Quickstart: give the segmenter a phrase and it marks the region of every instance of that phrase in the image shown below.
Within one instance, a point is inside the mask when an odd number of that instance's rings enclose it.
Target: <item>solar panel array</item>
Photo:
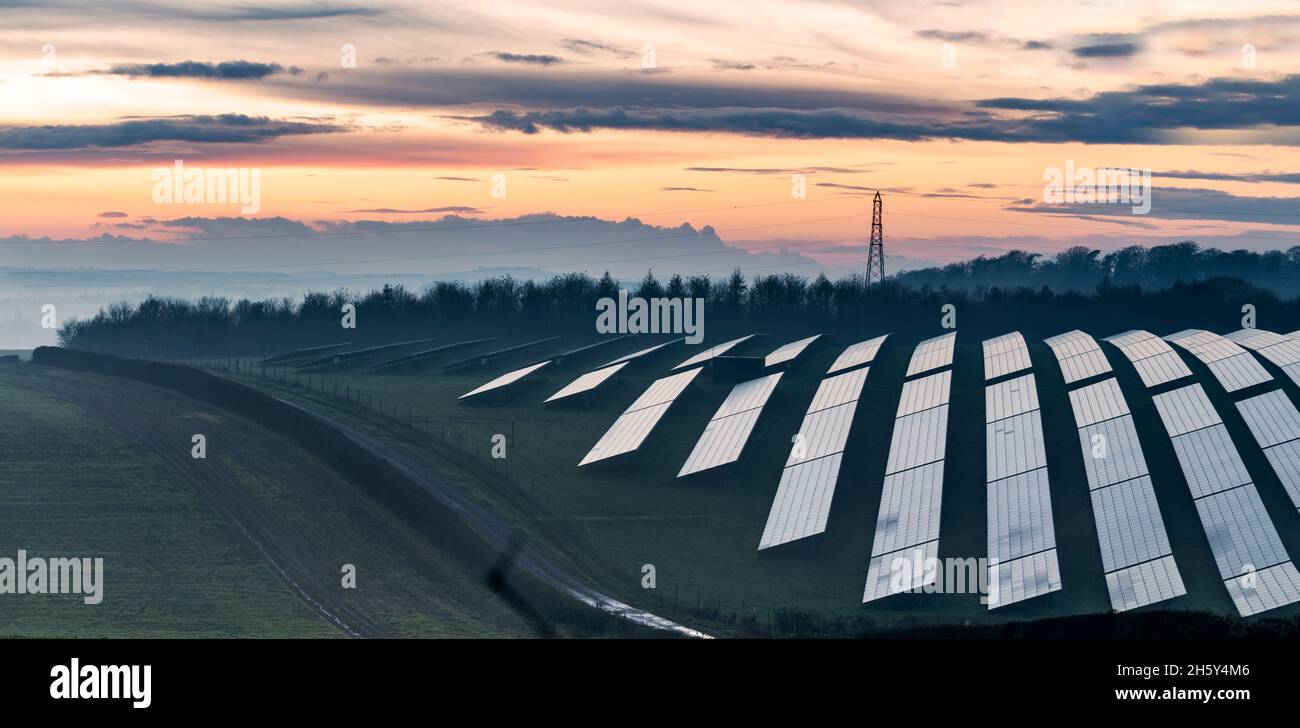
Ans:
[[[894,424],[863,599],[866,603],[894,594],[918,589],[934,582],[937,575],[924,567],[926,560],[937,556],[948,415],[952,370],[946,370],[904,382]],[[951,365],[956,333],[921,342],[913,352],[908,370],[909,375]]]
[[[1092,336],[1076,329],[1044,340],[1056,357],[1067,385],[1083,380],[1109,373],[1112,369],[1100,347]]]
[[[1270,332],[1256,329],[1243,329],[1226,335],[1227,338],[1256,353],[1280,368],[1295,384],[1300,385],[1300,340]]]
[[[655,345],[617,358],[598,367],[602,368],[629,361],[646,356],[658,350],[679,342],[684,341],[684,338],[679,338],[674,340]]]
[[[1264,394],[1237,402],[1236,406],[1284,487],[1294,506],[1300,509],[1300,413],[1282,390],[1274,390]]]
[[[796,435],[775,495],[758,549],[762,550],[821,533],[825,530],[845,446],[856,409],[869,369],[863,368],[822,379]]]
[[[1198,511],[1222,580],[1240,615],[1249,616],[1300,600],[1300,576],[1287,553],[1250,477],[1226,429],[1199,383],[1154,396],[1154,402],[1169,435]]]
[[[415,352],[392,359],[379,362],[368,367],[367,371],[375,371],[409,364],[457,349],[491,341],[495,341],[498,337],[485,337],[457,342]]]
[[[1215,333],[1196,329],[1186,329],[1163,338],[1185,349],[1208,367],[1215,378],[1229,393],[1273,380],[1254,357],[1234,342]]]
[[[1145,386],[1149,388],[1186,377],[1191,376],[1191,371],[1167,342],[1146,331],[1134,330],[1103,339],[1117,347],[1134,366]]]
[[[629,362],[626,361],[582,374],[573,381],[547,398],[544,402],[548,403],[587,392],[601,385],[625,367]]]
[[[507,386],[514,383],[539,370],[549,365],[552,361],[549,360],[530,365],[501,375],[473,390],[462,395],[457,399],[463,399]]]
[[[1018,331],[983,341],[984,375],[986,381],[1027,369],[1032,366],[1027,345],[1022,335]]]
[[[687,359],[673,368],[674,371],[680,369],[704,364],[716,357],[721,356],[736,346],[753,337],[753,334],[749,335],[716,345]]]
[[[678,478],[730,463],[738,459],[766,403],[782,377],[782,373],[778,372],[770,375],[736,384],[710,420],[678,474]]]
[[[819,334],[783,345],[772,352],[765,357],[765,367],[771,367],[790,362],[797,358],[805,352],[809,346],[823,335]]]
[[[1069,395],[1083,455],[1109,596],[1114,612],[1124,611],[1184,595],[1186,590],[1176,565],[1132,416],[1116,379],[1111,377],[1097,383],[1075,389]]]
[[[866,364],[873,361],[884,342],[888,338],[888,334],[851,345],[842,352],[831,365],[827,372],[828,375]]]
[[[956,332],[950,333],[922,341],[917,346],[910,361],[906,376],[909,377],[929,371],[951,365],[954,351]]]
[[[639,447],[678,397],[703,369],[697,367],[687,371],[661,378],[652,383],[624,412],[606,432],[581,461],[579,466],[634,451]]]
[[[1061,589],[1049,485],[1035,377],[1031,373],[986,386],[986,471],[988,518],[989,608],[994,609]],[[990,352],[990,340],[985,342],[985,353]]]

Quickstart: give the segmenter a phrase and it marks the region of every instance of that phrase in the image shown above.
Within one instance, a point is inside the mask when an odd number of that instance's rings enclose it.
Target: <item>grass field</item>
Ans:
[[[25,365],[0,370],[0,509],[6,525],[0,532],[0,554],[13,558],[20,548],[32,555],[102,557],[105,562],[104,602],[90,606],[74,595],[0,595],[0,635],[39,636],[366,636],[522,636],[532,634],[528,624],[494,595],[478,576],[469,574],[346,481],[286,439],[251,422],[182,396],[126,380]],[[190,458],[192,432],[207,436],[208,459]],[[340,570],[345,563],[357,566],[357,589],[343,590]]]
[[[739,463],[686,480],[674,476],[730,385],[714,384],[706,371],[678,402],[639,453],[579,470],[576,463],[637,394],[687,355],[680,347],[625,368],[627,376],[601,389],[591,407],[543,407],[540,402],[584,370],[646,344],[626,342],[546,370],[546,377],[510,388],[499,398],[458,403],[457,397],[506,370],[584,343],[561,341],[544,350],[474,368],[443,373],[435,364],[399,374],[369,375],[357,368],[338,368],[295,379],[291,369],[265,374],[241,361],[239,378],[344,412],[411,440],[410,449],[435,453],[459,450],[461,458],[498,471],[501,484],[488,489],[467,482],[466,488],[563,552],[602,585],[628,601],[726,634],[744,619],[767,621],[782,610],[803,610],[814,619],[866,619],[879,626],[900,627],[939,623],[988,623],[1110,611],[1082,459],[1064,384],[1049,349],[1031,340],[1044,423],[1063,590],[990,612],[972,595],[902,595],[864,606],[861,602],[893,417],[903,376],[915,338],[894,337],[872,367],[856,417],[826,534],[760,554],[756,549],[790,443],[823,371],[849,341],[828,343],[796,363],[775,393]],[[980,557],[987,553],[984,469],[984,385],[980,343],[960,337],[953,385],[939,556]],[[1205,536],[1149,397],[1118,353],[1109,352],[1135,412],[1178,563],[1190,593],[1161,604],[1157,608],[1235,613],[1218,580]],[[1268,502],[1283,491],[1250,442],[1233,435]],[[761,355],[801,333],[747,341],[735,354]],[[1300,526],[1293,510],[1274,515],[1289,547],[1294,549]],[[488,458],[492,435],[514,436],[505,461]],[[642,566],[654,564],[659,582],[654,591],[641,588]]]

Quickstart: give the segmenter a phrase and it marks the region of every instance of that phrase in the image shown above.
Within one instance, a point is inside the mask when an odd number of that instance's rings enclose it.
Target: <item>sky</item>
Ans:
[[[1300,242],[1300,3],[1289,1],[1221,2],[760,0],[695,2],[296,2],[292,3],[0,0],[0,268],[72,268],[291,273],[308,282],[364,272],[451,274],[481,270],[663,272],[845,273],[864,267],[872,195],[882,193],[888,271],[1021,249],[1049,254],[1079,243],[1107,249],[1192,239],[1221,248],[1282,249]],[[1044,200],[1045,174],[1066,167],[1151,169],[1151,211],[1138,216],[1128,204],[1051,204]],[[189,171],[231,167],[259,177],[256,206],[158,200],[158,180],[180,160]]]

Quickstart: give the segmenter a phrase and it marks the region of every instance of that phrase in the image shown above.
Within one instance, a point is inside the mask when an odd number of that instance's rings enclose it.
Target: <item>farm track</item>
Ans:
[[[47,376],[41,380],[48,393],[95,414],[124,436],[139,442],[189,483],[235,533],[252,547],[283,582],[313,611],[348,636],[362,638],[379,638],[391,636],[387,629],[361,609],[341,598],[337,564],[324,562],[308,545],[311,541],[302,531],[266,512],[234,473],[217,458],[198,460],[190,457],[190,441],[194,428],[136,404],[129,398]],[[209,440],[229,424],[216,425],[204,423]],[[195,402],[196,409],[207,406]]]

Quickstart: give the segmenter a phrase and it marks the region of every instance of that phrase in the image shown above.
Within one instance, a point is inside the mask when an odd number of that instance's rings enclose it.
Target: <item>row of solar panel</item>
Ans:
[[[955,332],[920,342],[913,352],[908,369],[908,377],[944,368],[939,372],[908,380],[903,385],[894,423],[863,598],[864,603],[931,585],[938,579],[937,571],[926,567],[937,556],[951,380],[951,367],[955,345]]]

